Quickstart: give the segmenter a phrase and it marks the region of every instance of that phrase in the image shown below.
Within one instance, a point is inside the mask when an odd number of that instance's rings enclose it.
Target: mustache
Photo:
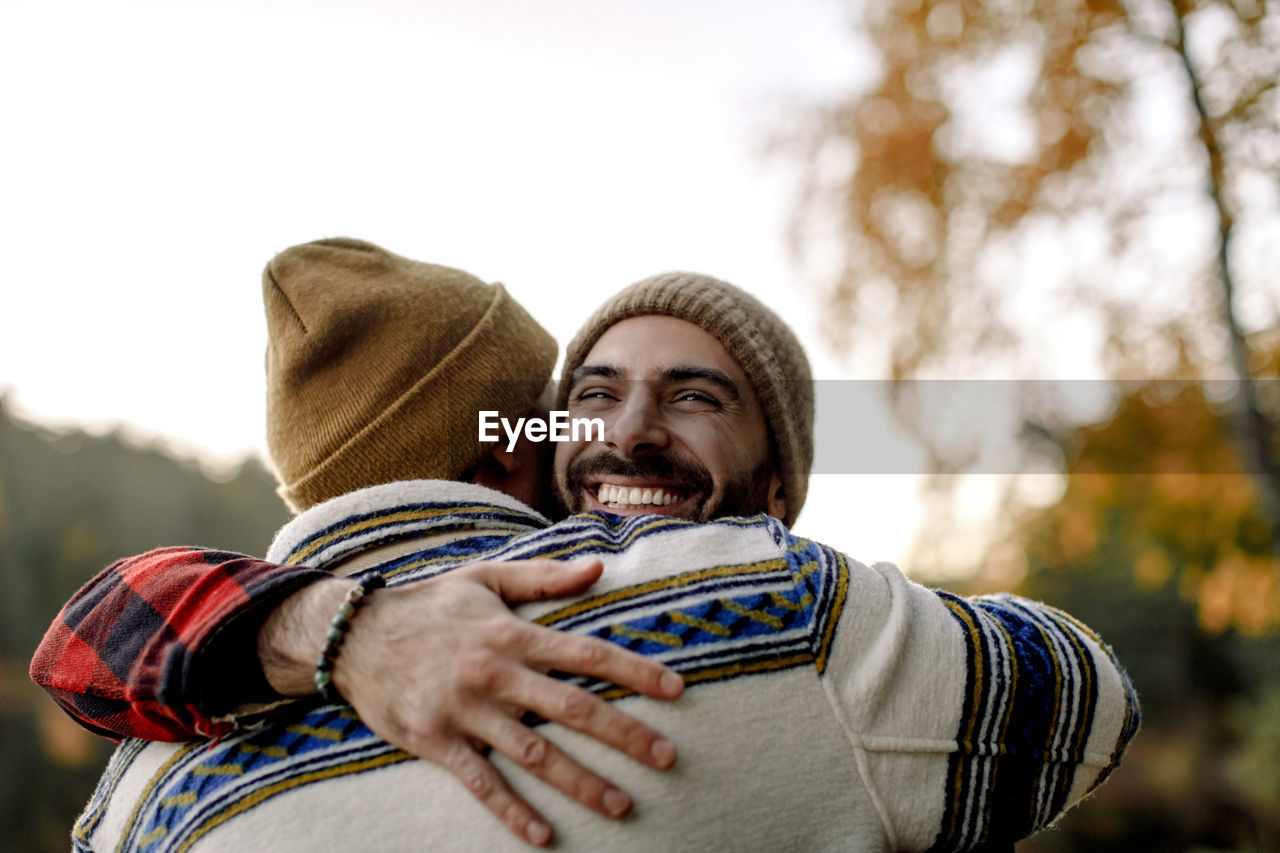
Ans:
[[[707,469],[697,463],[665,454],[647,455],[630,460],[620,458],[607,451],[602,451],[593,456],[579,459],[570,465],[566,473],[566,478],[573,488],[581,486],[588,477],[609,475],[642,479],[655,479],[669,481],[679,481],[689,489],[690,493],[709,492],[712,487],[712,479]]]

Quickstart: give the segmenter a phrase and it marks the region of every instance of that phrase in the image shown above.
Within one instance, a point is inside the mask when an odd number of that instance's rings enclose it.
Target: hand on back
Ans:
[[[579,636],[535,625],[513,614],[507,605],[576,594],[593,584],[603,570],[599,559],[572,561],[479,562],[434,578],[374,592],[352,623],[333,672],[333,682],[370,728],[390,743],[449,770],[516,835],[537,846],[551,841],[551,827],[507,782],[486,757],[482,747],[489,746],[584,805],[610,818],[621,818],[630,811],[631,799],[619,788],[583,766],[519,719],[525,710],[588,735],[652,768],[667,769],[675,763],[675,747],[658,733],[585,690],[545,674],[551,671],[597,677],[657,699],[676,699],[684,689],[680,676],[662,665],[603,640]],[[299,595],[309,597],[307,628],[298,624],[299,613],[271,617],[259,641],[269,679],[284,693],[309,692],[296,665],[290,680],[273,671],[268,650],[272,636],[315,637],[317,624],[328,621],[351,582],[337,579],[316,584]]]

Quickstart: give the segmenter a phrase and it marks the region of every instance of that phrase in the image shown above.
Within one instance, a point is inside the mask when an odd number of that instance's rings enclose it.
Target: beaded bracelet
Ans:
[[[369,594],[385,585],[385,578],[375,572],[366,575],[357,581],[357,585],[349,591],[332,621],[326,636],[326,642],[317,661],[314,681],[322,697],[329,702],[339,702],[343,700],[332,681],[332,671],[341,646],[350,627],[351,620],[359,607],[364,604]]]

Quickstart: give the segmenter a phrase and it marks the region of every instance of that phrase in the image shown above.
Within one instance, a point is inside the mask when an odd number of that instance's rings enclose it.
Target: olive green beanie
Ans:
[[[410,260],[363,241],[335,237],[292,247],[271,259],[263,274],[263,296],[268,328],[267,369],[267,443],[285,500],[296,512],[358,488],[404,479],[458,479],[493,449],[494,443],[478,442],[477,412],[491,409],[512,420],[526,415],[549,381],[558,350],[555,340],[498,284],[490,285],[463,271]]]
[[[813,459],[814,391],[810,366],[803,349],[793,332],[773,311],[739,288],[707,275],[685,272],[670,272],[653,276],[627,287],[605,302],[586,322],[568,346],[560,384],[559,408],[566,408],[571,376],[603,333],[613,325],[628,318],[647,315],[665,315],[693,323],[715,337],[742,368],[760,400],[768,424],[773,453],[784,484],[788,515],[782,520],[792,525],[804,503]]]

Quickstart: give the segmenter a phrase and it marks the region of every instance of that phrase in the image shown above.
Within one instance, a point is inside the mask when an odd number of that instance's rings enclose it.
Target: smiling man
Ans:
[[[600,417],[606,424],[607,441],[565,443],[557,447],[555,466],[556,497],[571,511],[603,510],[622,514],[650,512],[704,521],[714,517],[765,512],[792,524],[803,506],[813,454],[813,386],[807,358],[790,328],[753,297],[706,276],[675,273],[652,277],[616,295],[591,317],[568,347],[560,391],[561,404],[575,417]]]
[[[573,415],[602,419],[603,437],[556,445],[556,488],[568,508],[587,511],[546,527],[517,503],[469,484],[393,483],[342,496],[306,511],[280,533],[268,556],[279,563],[365,561],[394,585],[371,596],[332,673],[347,700],[372,682],[356,677],[364,668],[408,666],[419,658],[413,634],[377,631],[396,601],[397,583],[440,577],[472,560],[595,557],[606,564],[598,587],[570,601],[524,604],[519,613],[543,625],[625,647],[680,672],[689,688],[677,703],[655,703],[597,679],[579,682],[681,745],[677,769],[655,773],[565,726],[549,723],[523,738],[524,749],[491,758],[502,771],[536,770],[563,750],[626,782],[639,806],[626,824],[577,809],[517,777],[515,785],[537,810],[553,818],[565,849],[749,849],[956,850],[1003,847],[1054,820],[1107,778],[1137,727],[1137,703],[1124,672],[1093,633],[1054,609],[1008,595],[963,599],[913,584],[890,564],[866,566],[786,529],[803,506],[812,454],[813,384],[797,339],[770,310],[736,288],[705,276],[675,272],[639,282],[608,301],[568,348],[560,399]],[[340,707],[326,707],[200,748],[148,747],[129,756],[125,784],[109,778],[103,804],[84,818],[85,839],[155,840],[200,849],[239,849],[252,844],[403,847],[406,838],[440,849],[486,849],[510,841],[441,769],[398,757]],[[304,652],[284,655],[307,678],[331,605],[285,632]],[[508,678],[482,658],[450,659],[432,661],[502,694]],[[335,578],[308,587],[322,600],[348,583]],[[522,827],[519,835],[538,844],[550,838]]]
[[[570,415],[598,418],[605,423],[608,438],[595,442],[572,442],[557,450],[555,471],[558,498],[573,512],[600,510],[621,514],[655,513],[705,521],[721,515],[750,515],[763,510],[780,519],[787,516],[783,485],[769,452],[769,433],[758,397],[746,374],[715,337],[688,321],[666,316],[643,316],[626,319],[609,328],[570,374],[567,397]]]

